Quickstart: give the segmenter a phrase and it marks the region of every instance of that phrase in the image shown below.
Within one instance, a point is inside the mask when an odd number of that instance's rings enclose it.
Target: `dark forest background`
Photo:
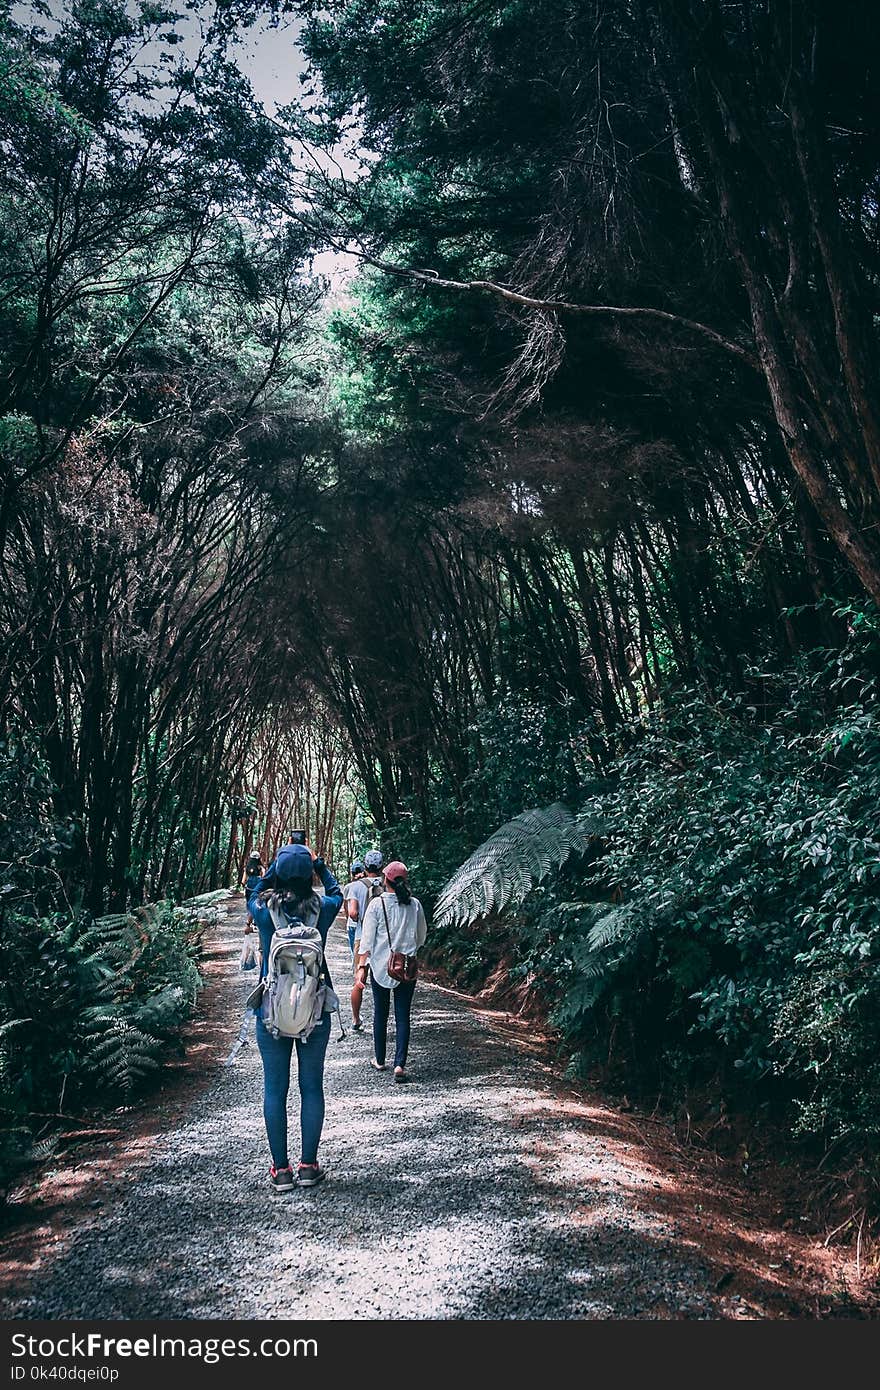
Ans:
[[[292,104],[269,116],[236,63],[239,38],[273,9],[234,2],[182,7],[94,0],[57,10],[0,10],[0,412],[3,654],[0,663],[3,1008],[0,1063],[10,1164],[66,1099],[134,1088],[159,1061],[195,998],[193,923],[170,904],[239,883],[242,854],[302,822],[340,871],[371,836],[408,865],[435,918],[430,956],[465,988],[492,987],[553,1021],[570,1075],[594,1074],[673,1109],[700,1101],[708,1133],[736,1113],[798,1145],[848,1186],[858,1216],[875,1200],[880,1144],[878,602],[880,598],[880,431],[878,385],[878,12],[856,0],[581,0],[289,3],[273,15],[299,22],[307,73]],[[312,271],[312,257],[333,249],[358,265],[340,290]],[[73,991],[62,1020],[49,984],[61,976]]]

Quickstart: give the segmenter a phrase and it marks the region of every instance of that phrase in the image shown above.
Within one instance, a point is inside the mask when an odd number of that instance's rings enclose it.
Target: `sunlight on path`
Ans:
[[[118,1201],[45,1270],[35,1292],[14,1304],[11,1316],[65,1318],[303,1317],[308,1318],[573,1318],[737,1315],[712,1290],[712,1274],[696,1252],[682,1248],[671,1221],[637,1211],[626,1198],[645,1175],[628,1171],[602,1138],[590,1136],[589,1107],[566,1103],[550,1088],[545,1068],[486,1026],[455,994],[420,983],[414,1009],[409,1086],[369,1069],[370,1035],[331,1036],[326,1067],[327,1114],[320,1156],[330,1175],[322,1187],[279,1200],[267,1188],[268,1156],[261,1115],[261,1065],[253,1040],[217,1075]],[[339,922],[331,930],[329,958],[339,993],[347,999],[348,955]],[[253,982],[237,972],[238,937],[232,931],[229,952],[230,987],[245,997]],[[291,1100],[294,1133],[298,1110]]]

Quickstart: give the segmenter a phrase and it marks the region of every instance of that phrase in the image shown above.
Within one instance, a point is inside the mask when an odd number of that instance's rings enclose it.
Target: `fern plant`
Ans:
[[[124,1013],[95,1010],[84,1040],[86,1045],[83,1060],[83,1071],[93,1076],[100,1089],[126,1096],[136,1089],[160,1065],[163,1048],[162,1041],[134,1024]]]
[[[591,836],[601,832],[597,822],[576,819],[564,804],[557,802],[547,807],[527,810],[500,827],[463,863],[442,888],[433,917],[438,925],[467,925],[526,897],[533,887],[561,868],[573,856],[583,854]]]
[[[19,913],[0,913],[0,975],[8,986],[0,995],[0,1201],[5,1181],[34,1156],[28,1140],[36,1114],[44,1118],[64,1099],[65,1107],[107,1098],[129,1097],[158,1070],[191,1013],[201,982],[197,964],[200,931],[190,909],[182,913],[165,903],[133,912],[94,919],[86,914],[57,914],[42,918]],[[197,912],[213,911],[211,904],[200,904]]]
[[[203,909],[210,908],[227,901],[232,897],[232,888],[221,888],[206,892],[184,900],[180,905],[180,909],[186,909],[198,913]]]
[[[556,972],[557,1001],[550,1020],[567,1038],[579,1035],[592,1011],[614,980],[621,966],[633,956],[653,925],[653,917],[640,906],[602,902],[577,901],[556,903],[545,915],[542,924],[546,932],[549,928],[548,918],[557,915],[564,937],[564,950]]]

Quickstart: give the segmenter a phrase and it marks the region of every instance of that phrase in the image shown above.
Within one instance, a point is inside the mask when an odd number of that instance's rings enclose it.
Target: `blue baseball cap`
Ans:
[[[285,844],[278,852],[276,856],[275,873],[279,882],[287,882],[293,880],[311,879],[313,871],[313,862],[311,853],[306,846],[297,844]]]

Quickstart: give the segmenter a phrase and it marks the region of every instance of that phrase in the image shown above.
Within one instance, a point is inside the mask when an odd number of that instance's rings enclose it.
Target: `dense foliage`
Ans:
[[[462,919],[473,942],[484,928],[479,918],[516,895],[522,904],[509,922],[513,980],[526,977],[550,1007],[574,1070],[612,1064],[614,1072],[674,1100],[711,1081],[713,1092],[741,1105],[762,1104],[824,1150],[831,1144],[863,1165],[874,1183],[880,1178],[878,1023],[880,1016],[880,839],[872,809],[880,794],[880,756],[876,708],[880,645],[876,616],[847,611],[851,637],[843,650],[810,652],[785,673],[755,672],[752,696],[682,690],[667,698],[663,710],[634,725],[606,786],[579,800],[583,855],[557,880],[533,856],[520,852],[516,867],[535,865],[525,889],[496,847],[512,843],[506,826],[480,852],[502,887],[490,901],[475,902],[466,864],[447,884],[440,956],[462,954]]]
[[[64,891],[65,860],[76,848],[65,827],[49,820],[52,790],[38,756],[19,738],[0,747],[0,785],[4,796],[0,833],[0,1200],[31,1158],[51,1149],[59,1124],[79,1118],[91,1105],[129,1102],[179,1045],[181,1028],[191,1014],[201,982],[197,964],[202,932],[217,915],[213,900],[226,894],[208,895],[179,908],[163,902],[133,913],[96,918],[71,906]]]
[[[339,3],[297,6],[309,19],[305,42],[322,98],[313,137],[356,144],[363,161],[357,177],[316,174],[311,188],[314,221],[364,260],[351,300],[336,312],[337,397],[358,447],[341,457],[334,513],[344,535],[362,538],[315,579],[316,603],[338,637],[327,693],[347,725],[373,814],[387,824],[413,799],[431,837],[448,788],[460,816],[468,817],[467,783],[481,744],[467,732],[508,698],[594,723],[593,760],[613,755],[620,725],[661,702],[670,680],[739,687],[754,660],[783,664],[800,649],[843,639],[823,595],[877,594],[877,498],[871,460],[878,444],[865,387],[877,355],[869,308],[877,298],[876,144],[869,87],[877,50],[876,20],[859,6],[700,3],[576,4]],[[397,656],[380,670],[375,645],[391,627]]]
[[[79,843],[68,863],[68,886],[96,913],[167,893],[189,893],[238,875],[236,806],[253,804],[252,751],[277,725],[302,719],[310,693],[282,679],[284,602],[317,539],[305,524],[314,494],[327,486],[333,433],[310,402],[322,357],[314,319],[323,288],[304,268],[311,243],[258,199],[253,173],[268,161],[277,139],[234,62],[235,22],[221,7],[204,16],[202,44],[194,51],[185,18],[164,6],[76,2],[61,16],[2,17],[0,39],[7,77],[0,100],[0,217],[0,325],[2,473],[0,611],[8,638],[0,664],[0,716],[31,736],[46,763],[55,815],[71,824]],[[285,803],[250,827],[270,844],[284,830]],[[330,837],[332,813],[313,828]]]
[[[165,904],[135,914],[97,918],[59,913],[41,919],[5,909],[0,916],[0,966],[4,980],[0,996],[0,1185],[4,1195],[21,1162],[34,1154],[34,1140],[51,1133],[68,1117],[77,1120],[90,1105],[130,1101],[179,1043],[181,1025],[190,1017],[201,981],[197,965],[200,935],[210,915],[206,907],[179,910]]]
[[[270,850],[306,796],[321,795],[305,822],[329,844],[345,775],[344,745],[308,725],[311,688],[289,678],[283,606],[317,538],[303,526],[296,548],[288,541],[329,479],[333,429],[310,403],[322,359],[315,318],[324,286],[307,272],[311,242],[259,200],[254,181],[279,139],[233,61],[238,15],[222,3],[193,18],[161,4],[77,0],[68,6],[0,7],[0,618],[5,635],[0,662],[0,936],[3,982],[0,1064],[3,1143],[11,1153],[27,1152],[28,1137],[96,1100],[120,1101],[145,1080],[177,1041],[198,989],[197,932],[166,903],[240,878],[240,857],[255,841]],[[291,740],[298,722],[307,726],[295,747],[315,752],[315,771],[280,769],[273,794],[255,757],[280,726]]]

